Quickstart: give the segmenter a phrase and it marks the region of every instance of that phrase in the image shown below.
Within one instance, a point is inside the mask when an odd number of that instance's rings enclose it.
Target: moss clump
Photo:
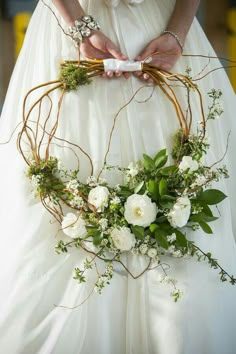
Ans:
[[[182,157],[191,155],[192,151],[192,147],[190,142],[189,142],[188,138],[186,138],[184,131],[180,129],[180,130],[176,131],[178,132],[174,135],[173,140],[173,148],[171,154],[173,159],[177,162],[181,161]]]
[[[78,67],[78,65],[72,64],[68,64],[64,66],[61,66],[59,79],[63,84],[63,88],[67,91],[71,91],[76,90],[81,86],[87,85],[91,83],[91,81],[88,77],[86,69],[82,67]]]

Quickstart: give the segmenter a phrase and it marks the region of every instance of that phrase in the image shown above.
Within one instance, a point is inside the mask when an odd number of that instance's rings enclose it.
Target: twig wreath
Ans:
[[[203,252],[195,242],[188,240],[188,233],[200,228],[207,234],[213,233],[209,223],[217,219],[211,209],[226,198],[225,194],[219,190],[211,188],[211,183],[229,177],[226,166],[215,168],[218,161],[211,166],[205,166],[203,158],[210,146],[205,136],[207,122],[220,116],[223,111],[220,102],[222,93],[218,90],[212,89],[208,94],[212,101],[207,116],[204,112],[202,95],[198,87],[191,78],[188,71],[186,75],[164,71],[144,61],[140,65],[143,73],[147,73],[154,82],[153,87],[161,90],[168,101],[174,107],[179,125],[179,129],[174,136],[171,156],[173,163],[169,164],[166,148],[157,152],[155,156],[149,156],[144,153],[141,161],[131,163],[126,168],[108,165],[107,160],[116,123],[120,113],[136,97],[137,91],[115,116],[101,170],[98,175],[94,176],[93,160],[80,146],[56,136],[64,95],[71,91],[82,90],[84,85],[88,85],[94,78],[104,73],[108,61],[96,60],[63,61],[60,65],[60,74],[57,80],[44,83],[33,88],[26,94],[23,105],[22,127],[18,135],[17,144],[20,153],[28,166],[27,175],[32,181],[35,191],[42,204],[60,225],[60,229],[69,240],[60,240],[55,248],[57,253],[68,252],[72,246],[88,253],[82,268],[74,268],[74,278],[81,283],[85,282],[90,269],[97,269],[96,260],[104,261],[104,272],[98,274],[93,290],[99,293],[111,280],[114,274],[114,264],[119,263],[130,276],[135,279],[158,267],[162,268],[163,276],[160,281],[173,285],[171,294],[176,302],[181,296],[182,292],[176,285],[176,280],[167,275],[168,265],[162,262],[162,257],[167,256],[179,258],[189,258],[194,257],[200,261],[206,260],[212,268],[218,269],[221,280],[236,284],[236,278],[223,269],[210,252]],[[63,162],[51,154],[51,146],[56,141],[62,141],[67,143],[79,160],[75,150],[79,149],[89,161],[91,170],[86,182],[80,180],[79,169],[67,170],[63,167]],[[138,274],[133,274],[123,260],[122,255],[128,252],[135,257],[139,256],[146,258],[146,267]],[[191,131],[193,118],[191,106],[190,93],[196,96],[201,114],[201,122],[195,133]],[[117,169],[123,174],[122,184],[112,186],[101,176],[104,170],[113,171]],[[187,100],[187,113],[183,111],[175,91],[179,85],[185,89]],[[28,99],[42,88],[46,90],[28,107]],[[53,109],[55,103],[50,95],[56,90],[60,92],[56,113]],[[49,104],[47,115],[41,113],[44,100]],[[25,152],[25,145],[30,149],[30,154]]]

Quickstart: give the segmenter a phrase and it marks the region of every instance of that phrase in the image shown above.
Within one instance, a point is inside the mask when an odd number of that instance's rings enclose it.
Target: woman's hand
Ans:
[[[119,48],[106,36],[100,31],[93,31],[89,37],[85,37],[82,42],[80,46],[80,51],[83,56],[87,58],[105,59],[112,58],[122,60],[127,60],[127,56],[123,55]],[[110,78],[114,76],[118,77],[122,75],[122,72],[118,71],[116,72],[109,71],[102,76]]]
[[[171,34],[167,33],[153,40],[149,43],[135,60],[142,61],[152,56],[151,64],[157,67],[166,71],[170,71],[171,69],[177,61],[182,52],[182,49],[175,38]],[[141,72],[136,72],[135,75],[145,80],[152,82],[148,74],[144,74]],[[154,53],[158,53],[154,55]]]

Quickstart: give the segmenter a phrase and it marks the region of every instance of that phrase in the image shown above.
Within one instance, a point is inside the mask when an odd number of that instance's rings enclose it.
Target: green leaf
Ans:
[[[167,219],[167,217],[165,216],[161,216],[157,218],[156,221],[156,222],[161,223],[165,222]]]
[[[203,213],[199,213],[197,214],[191,215],[190,220],[191,221],[197,222],[202,221],[209,222],[214,221],[218,219],[218,217],[210,216],[206,215]]]
[[[143,154],[143,165],[146,170],[153,170],[155,166],[154,160],[152,158],[145,154]]]
[[[163,149],[161,150],[155,155],[154,160],[155,161],[159,159],[160,157],[165,156],[166,156],[166,149]]]
[[[153,180],[149,180],[147,183],[147,189],[148,191],[151,195],[154,200],[157,200],[159,197],[159,186],[158,182],[157,182]]]
[[[152,233],[155,232],[155,231],[158,227],[159,226],[155,224],[151,224],[149,227],[149,229]]]
[[[136,238],[141,240],[144,239],[145,235],[145,231],[143,227],[135,225],[136,226],[132,226],[131,229]]]
[[[205,201],[208,205],[214,205],[219,203],[224,200],[227,196],[222,192],[216,189],[208,189],[210,190],[203,191],[198,197],[198,199]]]
[[[178,169],[177,166],[167,166],[169,167],[165,167],[160,170],[159,173],[164,176],[168,176],[172,174]]]
[[[155,161],[155,167],[158,169],[164,166],[166,163],[168,159],[168,157],[166,154],[165,156],[161,156],[157,159]]]
[[[168,249],[169,245],[169,244],[166,238],[166,232],[160,229],[157,229],[155,232],[155,237],[159,245],[165,249]]]
[[[172,208],[174,203],[170,201],[166,200],[162,200],[159,202],[161,207],[163,208],[170,209]]]
[[[169,195],[162,195],[161,198],[161,200],[166,201],[175,201],[176,199],[177,198]]]
[[[199,221],[199,224],[203,231],[208,234],[212,234],[213,232],[209,225],[205,222],[203,221]]]
[[[142,188],[144,184],[144,181],[140,182],[136,187],[135,186],[134,193],[138,193]]]
[[[177,229],[175,229],[174,232],[176,235],[176,245],[180,247],[186,248],[187,246],[187,241],[185,236],[182,232]]]
[[[205,202],[202,201],[201,200],[199,204],[202,206],[204,214],[211,217],[212,216],[213,216],[212,212],[210,208]]]
[[[99,246],[101,243],[101,242],[103,239],[102,233],[100,231],[96,231],[95,233],[94,231],[92,235],[93,239],[93,243],[95,246]]]
[[[160,196],[166,195],[167,193],[167,183],[165,179],[161,179],[161,181],[159,183],[159,192]]]

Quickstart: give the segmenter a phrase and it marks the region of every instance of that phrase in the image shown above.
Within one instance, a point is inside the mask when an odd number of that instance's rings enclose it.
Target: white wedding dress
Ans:
[[[86,285],[79,285],[73,278],[73,269],[83,263],[85,255],[76,249],[67,254],[57,255],[53,251],[57,241],[63,236],[58,233],[58,224],[52,222],[52,217],[32,195],[30,182],[24,174],[27,166],[16,150],[16,133],[8,144],[0,146],[0,197],[0,231],[1,241],[0,274],[1,287],[0,298],[0,353],[13,354],[213,354],[236,354],[236,286],[221,282],[217,270],[211,269],[207,263],[191,259],[165,259],[170,266],[169,275],[178,280],[178,286],[184,290],[183,298],[176,304],[170,296],[171,285],[159,283],[160,269],[153,270],[134,280],[121,269],[117,267],[114,278],[100,295],[95,293],[81,306],[73,310],[54,305],[75,306],[81,303],[91,292],[94,275],[92,271]],[[77,52],[69,38],[62,32],[51,12],[39,1],[28,29],[24,45],[13,74],[0,121],[0,142],[6,141],[21,120],[23,97],[32,86],[57,78],[59,62],[65,59],[77,59]],[[79,144],[91,155],[97,173],[101,167],[114,117],[117,112],[143,83],[134,77],[106,80],[96,77],[92,84],[65,95],[57,136]],[[198,231],[190,235],[203,250],[209,251],[230,274],[236,275],[236,249],[233,235],[234,209],[236,202],[235,186],[236,174],[235,154],[236,144],[235,97],[224,70],[222,69],[213,72],[198,83],[203,95],[204,105],[208,106],[207,92],[213,88],[222,89],[224,96],[224,116],[211,124],[208,133],[211,146],[208,156],[209,162],[215,162],[223,156],[227,143],[227,135],[231,130],[230,141],[225,161],[231,177],[218,185],[229,197],[219,205],[220,218],[211,225],[215,234],[210,236]],[[171,148],[171,136],[178,127],[173,108],[164,95],[157,88],[148,101],[144,102],[151,92],[148,87],[139,92],[136,98],[120,115],[115,129],[108,160],[110,164],[127,166],[130,161],[139,159],[144,151],[150,155],[165,147]],[[160,34],[165,28],[172,11],[175,0],[124,1],[82,0],[81,4],[88,14],[93,14],[101,25],[102,29],[115,43],[119,43],[122,51],[132,60],[149,41]],[[184,52],[189,54],[215,55],[198,23],[195,19],[186,41]],[[172,71],[184,73],[187,67],[192,68],[192,76],[201,75],[222,65],[216,60],[189,56],[180,58]],[[136,275],[142,269],[143,257],[128,256],[126,262]],[[54,153],[65,163],[71,163],[69,149],[54,145]],[[198,102],[192,101],[195,124],[200,118]],[[85,161],[82,157],[81,178],[86,178],[89,172]],[[49,0],[62,25],[67,27]],[[115,182],[116,176],[109,176],[111,183]],[[185,98],[184,90],[179,97]]]

